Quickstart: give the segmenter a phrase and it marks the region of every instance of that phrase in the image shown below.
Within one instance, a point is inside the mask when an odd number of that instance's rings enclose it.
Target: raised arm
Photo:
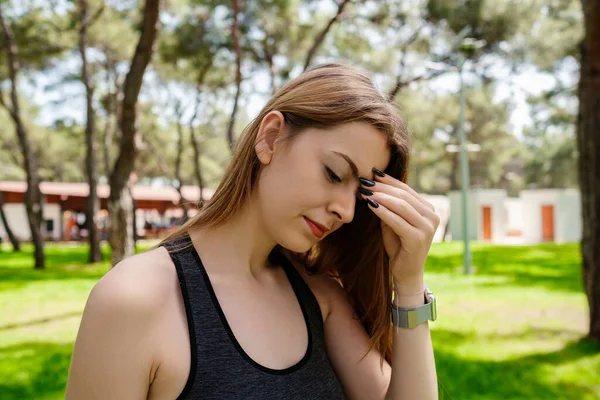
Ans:
[[[325,332],[328,352],[348,398],[353,399],[433,400],[438,398],[437,379],[434,356],[428,322],[423,322],[414,329],[394,327],[392,365],[385,364],[383,370],[379,366],[380,354],[373,349],[363,358],[370,345],[368,335],[355,317],[342,289],[333,286],[330,291],[333,295],[329,312],[325,321]],[[381,220],[382,236],[397,294],[395,301],[399,308],[409,308],[424,305],[424,266],[439,220],[432,205],[422,198],[406,184],[374,169],[376,182],[369,186],[370,194],[362,194],[368,201],[369,207]]]

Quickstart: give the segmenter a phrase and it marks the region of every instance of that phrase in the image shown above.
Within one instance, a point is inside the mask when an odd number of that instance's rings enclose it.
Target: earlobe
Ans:
[[[283,116],[280,111],[270,111],[263,119],[259,128],[255,142],[255,150],[258,158],[262,164],[268,164],[271,162],[275,148],[276,143],[283,133],[285,124]]]

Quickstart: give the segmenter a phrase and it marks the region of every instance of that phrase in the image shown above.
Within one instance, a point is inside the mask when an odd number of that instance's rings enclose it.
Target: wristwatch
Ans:
[[[426,321],[435,321],[437,317],[436,300],[432,291],[428,287],[425,290],[425,304],[420,306],[407,308],[397,307],[392,301],[392,321],[394,325],[403,328],[408,328],[412,329],[417,327],[420,324]]]

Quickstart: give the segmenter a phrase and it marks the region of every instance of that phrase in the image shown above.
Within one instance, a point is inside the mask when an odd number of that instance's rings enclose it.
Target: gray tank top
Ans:
[[[186,235],[183,239],[164,243],[174,263],[179,280],[185,306],[191,347],[191,367],[187,382],[178,400],[205,399],[209,400],[250,399],[266,400],[271,399],[331,400],[344,398],[341,386],[328,360],[324,340],[324,331],[321,310],[313,293],[287,258],[278,252],[275,256],[275,261],[282,266],[300,304],[308,332],[308,347],[304,356],[297,364],[285,369],[271,369],[257,363],[247,355],[236,339],[226,319],[215,294],[208,275],[198,254],[192,244],[190,237]]]

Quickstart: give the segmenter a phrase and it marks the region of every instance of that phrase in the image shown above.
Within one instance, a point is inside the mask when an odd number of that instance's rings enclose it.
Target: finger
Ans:
[[[389,210],[401,217],[411,225],[420,230],[430,227],[426,218],[421,215],[410,203],[402,199],[380,192],[375,192],[373,195],[369,196],[362,195],[365,197],[369,197],[376,202],[384,206]]]
[[[374,175],[376,182],[381,182],[398,188],[404,190],[410,194],[414,197],[420,202],[428,208],[433,211],[435,211],[434,206],[429,202],[423,198],[413,189],[405,183],[395,178],[394,178],[387,174],[383,178],[376,173]]]
[[[397,214],[390,210],[383,204],[378,204],[378,207],[373,207],[373,205],[367,202],[369,208],[388,226],[402,239],[407,238],[414,237],[418,232],[418,230],[405,220]]]
[[[378,182],[375,186],[368,188],[372,191],[385,193],[391,196],[402,199],[406,201],[420,214],[425,217],[431,220],[434,219],[435,212],[428,207],[416,198],[411,194],[404,190],[400,188],[383,182]]]

